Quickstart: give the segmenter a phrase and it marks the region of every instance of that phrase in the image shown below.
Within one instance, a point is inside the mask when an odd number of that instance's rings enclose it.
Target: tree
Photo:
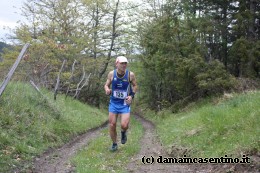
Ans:
[[[232,32],[232,45],[231,50],[229,53],[230,59],[229,63],[230,63],[229,69],[235,76],[240,77],[249,77],[253,78],[255,77],[259,77],[259,56],[258,58],[259,50],[259,31],[260,27],[259,23],[260,19],[259,11],[260,7],[260,2],[253,0],[247,0],[245,1],[239,0],[238,3],[237,9],[233,15]]]
[[[186,3],[173,3],[167,1],[160,10],[162,15],[155,17],[145,25],[142,23],[146,27],[142,30],[141,43],[144,52],[141,61],[145,70],[143,71],[145,78],[142,79],[143,88],[146,92],[143,97],[149,105],[156,109],[161,109],[172,105],[174,112],[176,109],[175,105],[183,101],[183,103],[209,95],[217,93],[221,93],[226,89],[231,88],[234,83],[232,76],[228,74],[221,62],[221,57],[217,62],[216,57],[211,57],[213,54],[209,52],[210,48],[217,48],[216,44],[220,45],[223,43],[223,39],[215,38],[214,34],[216,34],[215,29],[206,25],[213,21],[210,17],[204,14],[200,16],[207,20],[203,21],[197,17],[197,11],[195,14],[194,9],[197,5],[198,1],[182,1]],[[210,47],[212,43],[216,43],[214,46]],[[199,25],[201,24],[207,27],[206,28],[202,26]],[[223,49],[219,49],[223,54]],[[220,30],[216,30],[221,34]]]
[[[23,8],[23,14],[29,22],[21,24],[15,31],[15,39],[19,40],[21,44],[29,42],[31,45],[28,56],[27,62],[31,64],[32,72],[28,75],[33,78],[38,85],[43,85],[49,88],[53,88],[59,70],[64,59],[67,60],[61,76],[61,91],[66,91],[68,82],[72,86],[76,86],[81,78],[83,66],[87,74],[92,74],[88,85],[84,89],[79,98],[85,101],[89,101],[98,105],[99,103],[99,94],[104,76],[107,71],[113,56],[123,53],[125,43],[130,42],[131,37],[126,37],[129,39],[120,39],[128,35],[127,21],[124,17],[125,13],[128,9],[124,4],[120,4],[119,0],[115,1],[101,0],[96,1],[84,0],[43,0],[37,1],[31,0],[27,0]],[[75,72],[71,78],[71,67],[76,59]]]

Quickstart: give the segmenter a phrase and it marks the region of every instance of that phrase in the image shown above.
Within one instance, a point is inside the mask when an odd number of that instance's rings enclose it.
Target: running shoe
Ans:
[[[127,136],[126,131],[121,131],[121,143],[124,144],[127,142]]]
[[[115,151],[119,148],[118,147],[117,143],[113,143],[111,149],[110,147],[110,151]]]

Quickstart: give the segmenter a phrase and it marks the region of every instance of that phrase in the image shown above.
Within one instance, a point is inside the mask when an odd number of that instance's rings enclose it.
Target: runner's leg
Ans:
[[[121,114],[121,143],[124,144],[127,142],[127,136],[126,132],[129,126],[130,117],[130,113],[123,113],[125,114]]]
[[[128,129],[130,120],[130,113],[123,113],[125,114],[121,114],[121,129],[122,131],[126,131]]]
[[[109,130],[110,136],[113,142],[113,143],[117,143],[117,139],[116,124],[118,115],[111,112],[109,112]]]

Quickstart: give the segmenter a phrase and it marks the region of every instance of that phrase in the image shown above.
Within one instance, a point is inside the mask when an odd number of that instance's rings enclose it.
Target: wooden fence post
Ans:
[[[0,92],[0,98],[5,89],[7,85],[14,73],[22,58],[26,52],[28,47],[29,47],[29,43],[28,43],[24,45],[23,48],[20,53],[18,57],[13,65],[11,69],[5,78],[2,84],[1,83]]]

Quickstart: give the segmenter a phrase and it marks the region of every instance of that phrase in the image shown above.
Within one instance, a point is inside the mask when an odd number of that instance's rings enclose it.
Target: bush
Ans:
[[[225,70],[223,64],[216,60],[214,60],[206,65],[202,72],[198,73],[195,78],[196,78],[196,84],[198,87],[200,89],[204,91],[208,94],[212,94],[221,93],[234,87],[236,83],[236,79]]]

